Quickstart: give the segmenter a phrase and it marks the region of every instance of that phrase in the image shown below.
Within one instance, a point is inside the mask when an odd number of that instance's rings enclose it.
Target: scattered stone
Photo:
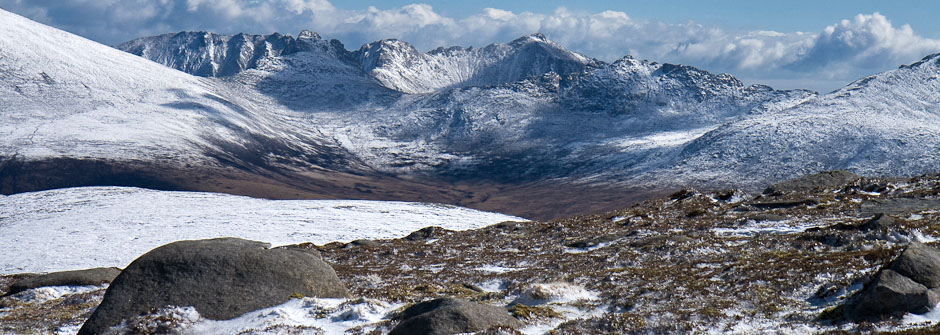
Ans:
[[[922,198],[892,198],[890,199],[875,199],[866,201],[861,204],[859,210],[859,215],[864,217],[867,216],[873,216],[877,214],[892,215],[897,215],[913,213],[928,210],[940,208],[940,199]]]
[[[749,205],[757,209],[763,210],[772,209],[783,209],[796,207],[801,206],[809,206],[813,205],[818,204],[818,201],[811,199],[801,199],[803,200],[783,201],[766,201],[749,203]]]
[[[410,241],[421,241],[430,239],[442,233],[445,229],[435,226],[426,227],[411,233],[403,239]]]
[[[886,316],[898,316],[908,312],[915,313],[923,313],[940,301],[940,297],[923,285],[890,269],[883,269],[871,283],[850,302],[845,312],[850,319],[859,320],[879,318]]]
[[[889,268],[929,288],[936,288],[940,287],[940,250],[925,245],[917,242],[912,242],[890,266]]]
[[[40,287],[57,286],[78,286],[99,285],[109,283],[120,274],[121,269],[112,267],[110,268],[95,268],[91,269],[57,272],[49,273],[30,277],[17,281],[11,285],[6,295],[12,295],[26,290]]]
[[[205,318],[218,320],[230,319],[248,312],[285,303],[293,296],[330,297],[347,297],[348,293],[332,268],[322,260],[316,251],[293,247],[270,248],[268,243],[232,238],[174,242],[157,248],[143,255],[130,264],[111,284],[102,302],[80,330],[78,334],[97,334],[125,320],[166,306],[193,307]]]
[[[486,305],[453,298],[441,298],[416,304],[404,310],[400,316],[402,320],[396,327],[391,330],[390,335],[440,335],[476,332],[499,326],[522,328],[522,323],[511,316],[506,309],[494,306]]]
[[[605,243],[612,242],[630,235],[626,233],[618,234],[607,235],[584,239],[577,239],[572,241],[566,242],[565,246],[572,248],[578,248],[585,249],[595,247]]]
[[[859,176],[847,171],[836,170],[838,171],[829,171],[808,175],[795,179],[774,184],[768,187],[764,190],[763,194],[773,196],[799,192],[815,192],[839,188],[860,178]]]
[[[892,228],[896,225],[895,219],[883,213],[877,213],[868,221],[861,226],[862,229],[866,231],[871,231],[875,230],[880,231],[886,231]]]
[[[349,246],[353,246],[367,248],[374,248],[379,246],[379,243],[375,241],[366,239],[359,239],[353,241],[346,245]]]
[[[673,193],[670,197],[671,200],[680,201],[693,197],[699,194],[699,192],[693,189],[683,189]]]

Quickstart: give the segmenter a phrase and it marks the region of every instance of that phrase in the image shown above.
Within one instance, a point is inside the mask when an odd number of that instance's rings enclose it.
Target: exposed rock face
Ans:
[[[97,268],[82,270],[55,272],[27,278],[16,282],[11,286],[7,295],[15,294],[26,290],[40,287],[55,286],[74,286],[97,285],[109,283],[117,277],[120,273],[122,269],[110,267],[111,268]]]
[[[403,321],[393,328],[389,335],[417,335],[421,334],[434,335],[440,335],[475,332],[498,326],[521,328],[522,323],[510,316],[506,310],[498,307],[480,304],[453,298],[441,298],[416,304],[403,311],[401,317]]]
[[[233,238],[173,242],[152,250],[131,263],[111,284],[101,304],[80,330],[78,334],[97,334],[126,319],[165,306],[192,306],[204,317],[217,320],[230,319],[251,311],[273,306],[286,302],[293,295],[320,297],[346,297],[348,293],[331,267],[314,251],[291,247],[272,248],[266,243]]]
[[[940,302],[940,298],[935,289],[940,287],[940,250],[916,242],[912,242],[900,256],[884,269],[881,270],[872,282],[847,304],[846,315],[849,319],[867,319],[901,315],[908,312],[915,313],[923,313]]]

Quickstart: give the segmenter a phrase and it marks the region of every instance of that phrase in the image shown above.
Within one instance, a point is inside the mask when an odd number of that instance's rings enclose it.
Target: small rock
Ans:
[[[859,212],[859,216],[873,216],[877,214],[898,215],[913,213],[928,210],[940,208],[940,199],[922,198],[893,198],[889,199],[876,199],[865,201],[860,205]]]
[[[447,335],[452,334],[476,332],[499,326],[503,326],[515,328],[522,328],[523,324],[514,318],[503,308],[471,302],[453,298],[441,298],[416,304],[404,310],[400,316],[402,320],[396,327],[391,330],[390,335]]]
[[[429,239],[439,235],[444,231],[444,229],[436,226],[432,226],[430,227],[426,227],[419,230],[413,232],[404,238],[405,240],[412,241],[421,241]]]
[[[886,231],[896,225],[895,219],[882,213],[877,213],[874,217],[862,225],[861,228],[866,231],[878,230],[879,231]]]
[[[917,242],[912,242],[896,260],[891,263],[890,269],[910,278],[916,282],[921,284],[929,288],[936,288],[940,287],[940,250],[925,245]]]
[[[815,199],[801,199],[803,200],[781,201],[765,201],[749,203],[749,205],[757,209],[763,210],[772,209],[781,209],[797,207],[802,206],[809,206],[819,204]]]
[[[112,283],[106,292],[102,302],[80,330],[78,334],[97,334],[128,319],[166,306],[193,307],[205,318],[217,320],[230,319],[251,311],[278,305],[297,295],[316,297],[347,297],[348,293],[332,268],[322,260],[316,250],[308,250],[297,247],[270,248],[268,243],[232,238],[174,242],[157,248],[143,255],[130,264]]]
[[[11,285],[9,291],[6,295],[12,295],[26,290],[40,287],[55,286],[75,286],[98,285],[109,283],[120,274],[121,269],[112,267],[110,268],[97,268],[82,270],[55,272],[36,276],[17,281]]]
[[[353,241],[346,245],[349,246],[354,246],[368,248],[375,248],[381,246],[378,242],[366,239],[359,239]]]

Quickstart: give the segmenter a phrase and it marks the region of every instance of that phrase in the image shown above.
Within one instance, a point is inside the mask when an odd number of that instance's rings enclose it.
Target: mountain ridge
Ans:
[[[707,188],[758,187],[766,182],[820,170],[847,169],[862,173],[907,175],[929,171],[936,158],[927,148],[935,143],[930,126],[940,102],[935,92],[933,59],[865,79],[827,96],[804,90],[779,91],[763,85],[746,85],[729,74],[714,74],[690,66],[658,63],[626,57],[609,64],[573,53],[537,34],[480,48],[440,48],[422,54],[403,41],[380,41],[354,51],[312,32],[303,32],[296,38],[283,35],[220,37],[204,33],[157,36],[165,44],[137,42],[140,52],[175,67],[206,75],[198,77],[3,12],[5,36],[30,36],[32,30],[55,37],[26,40],[4,39],[0,55],[11,60],[0,77],[0,99],[6,106],[0,144],[0,183],[5,193],[122,181],[123,186],[156,186],[176,190],[207,190],[266,197],[379,199],[446,202],[540,219],[596,211],[689,185]],[[851,114],[858,109],[867,110],[862,118]]]

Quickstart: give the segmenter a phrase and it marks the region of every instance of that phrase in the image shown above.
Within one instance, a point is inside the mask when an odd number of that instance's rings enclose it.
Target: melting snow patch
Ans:
[[[485,292],[497,292],[501,291],[507,287],[506,283],[504,281],[497,279],[492,279],[481,283],[477,286]]]
[[[371,330],[369,326],[385,319],[386,315],[403,305],[393,304],[371,299],[358,299],[352,300],[336,299],[304,298],[302,299],[293,299],[281,305],[248,313],[232,320],[210,320],[201,318],[186,329],[185,333],[194,334],[236,334],[260,330],[269,330],[286,331],[290,329],[303,330],[319,330],[326,334],[341,334],[353,328],[360,327],[367,333]]]
[[[923,326],[936,324],[940,323],[940,304],[930,309],[927,313],[921,314],[914,314],[908,313],[903,316],[902,320],[902,324],[906,326]]]
[[[751,236],[763,234],[790,234],[802,232],[808,229],[818,227],[824,226],[824,224],[811,222],[805,223],[799,223],[794,225],[790,225],[788,220],[782,221],[763,221],[759,223],[750,224],[739,228],[713,228],[712,230],[715,234],[723,236]]]
[[[42,287],[31,289],[12,295],[13,298],[21,301],[33,303],[40,303],[52,300],[58,299],[64,296],[69,295],[85,293],[107,288],[107,285],[103,285],[99,286],[60,286]]]
[[[915,229],[911,231],[912,236],[913,234],[913,239],[918,242],[925,243],[929,243],[937,241],[938,239],[937,237],[925,235],[920,231]]]
[[[531,286],[522,292],[522,294],[513,302],[528,305],[537,305],[549,303],[567,303],[584,300],[595,300],[599,298],[596,292],[590,291],[581,286],[565,283],[539,283]]]
[[[504,273],[514,271],[522,270],[525,268],[513,268],[494,265],[486,265],[478,267],[474,268],[474,270],[485,272],[495,273],[499,274],[500,273]]]

